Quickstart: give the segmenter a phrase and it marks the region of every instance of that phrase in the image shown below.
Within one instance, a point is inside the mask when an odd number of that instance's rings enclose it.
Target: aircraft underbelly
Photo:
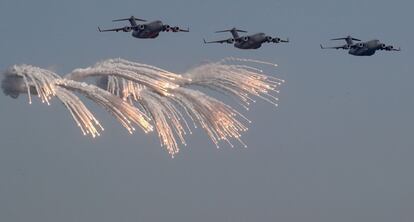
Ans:
[[[132,34],[134,37],[144,39],[152,38],[156,38],[159,34],[159,32],[142,31],[134,31]]]
[[[356,50],[351,50],[350,49],[349,54],[357,56],[370,56],[375,54],[375,50],[363,49],[358,49]]]
[[[261,43],[248,42],[244,42],[242,43],[237,43],[234,45],[238,48],[243,49],[256,49],[261,47]]]

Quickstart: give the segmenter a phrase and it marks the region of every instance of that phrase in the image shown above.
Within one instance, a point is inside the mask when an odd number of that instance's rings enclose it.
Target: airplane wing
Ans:
[[[162,31],[171,32],[169,31],[174,32],[189,32],[189,28],[185,29],[183,29],[177,26],[171,27],[168,25],[165,26],[169,27]]]
[[[125,29],[123,28],[117,28],[111,29],[101,30],[99,26],[98,29],[98,31],[101,32],[106,32],[113,31],[117,32],[122,31]]]
[[[232,39],[219,40],[215,41],[208,41],[208,42],[204,39],[203,39],[205,44],[214,43],[222,43],[220,44],[225,43],[230,43],[228,44],[233,43],[234,40]]]
[[[396,48],[392,45],[388,45],[382,44],[381,45],[379,48],[379,50],[392,51],[401,51],[401,50],[400,46],[399,48]]]
[[[350,47],[347,45],[339,46],[329,47],[325,47],[321,45],[320,44],[321,49],[347,49]]]
[[[181,28],[177,31],[182,32],[189,32],[189,28],[185,29],[181,29]]]
[[[395,48],[391,46],[389,46],[384,49],[387,51],[401,51],[401,50],[400,46],[399,48]]]
[[[289,42],[289,38],[288,38],[285,40],[281,39],[280,42],[288,43]]]

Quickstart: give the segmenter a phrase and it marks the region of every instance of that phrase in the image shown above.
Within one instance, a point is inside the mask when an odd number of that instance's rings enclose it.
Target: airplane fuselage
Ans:
[[[370,40],[370,41],[359,43],[358,43],[354,45],[350,48],[348,53],[355,56],[369,56],[374,55],[376,51],[382,49],[383,44],[378,40]]]
[[[132,36],[136,38],[145,39],[152,39],[158,37],[158,36],[160,32],[165,30],[165,27],[161,21],[157,20],[152,22],[138,25],[134,29],[132,33]]]
[[[234,46],[237,48],[242,49],[257,49],[261,47],[262,45],[262,43],[267,42],[266,36],[265,33],[256,33],[256,34],[245,36],[240,37],[240,40],[235,42]]]

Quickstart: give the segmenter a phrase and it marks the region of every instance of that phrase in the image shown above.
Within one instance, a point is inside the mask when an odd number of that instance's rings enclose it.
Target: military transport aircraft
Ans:
[[[106,32],[111,31],[120,32],[118,31],[127,32],[131,32],[132,30],[132,36],[136,38],[145,39],[152,39],[158,37],[159,33],[162,32],[189,32],[189,29],[181,29],[180,27],[176,26],[172,27],[169,25],[164,24],[160,21],[158,20],[142,24],[137,24],[137,22],[135,21],[147,22],[147,20],[136,18],[133,16],[129,17],[131,18],[119,19],[113,20],[113,22],[122,21],[129,21],[130,25],[131,26],[126,26],[118,28],[102,30],[98,27],[99,32]]]
[[[372,40],[364,42],[361,42],[361,40],[354,38],[350,36],[346,36],[348,37],[331,39],[332,40],[345,40],[346,44],[344,45],[332,47],[325,47],[321,45],[319,46],[323,49],[342,49],[349,50],[348,53],[355,56],[369,56],[374,55],[377,50],[396,51],[401,51],[401,48],[396,49],[394,46],[385,44],[380,42],[379,40]],[[358,41],[358,43],[354,43],[353,41]]]
[[[266,36],[265,33],[257,33],[252,35],[240,36],[237,34],[240,32],[244,33],[248,32],[234,28],[228,30],[216,31],[216,33],[226,32],[230,32],[232,34],[233,38],[225,39],[226,40],[210,41],[208,43],[205,39],[204,42],[205,44],[212,43],[224,43],[233,44],[234,42],[234,47],[241,49],[255,49],[260,48],[263,43],[271,43],[289,42],[289,39],[283,40],[277,37]]]

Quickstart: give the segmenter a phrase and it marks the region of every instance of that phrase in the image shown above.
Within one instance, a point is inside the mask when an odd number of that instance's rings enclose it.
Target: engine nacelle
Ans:
[[[240,39],[244,42],[245,42],[249,41],[249,37],[247,36],[245,36]]]
[[[138,29],[140,30],[144,30],[146,28],[145,25],[141,24],[142,25],[138,25]]]
[[[163,25],[163,31],[167,31],[168,32],[169,31],[171,27],[168,25]]]
[[[226,42],[230,44],[234,43],[235,40],[232,38],[229,39],[228,38]]]
[[[366,45],[363,43],[358,43],[356,45],[358,48],[362,48]]]
[[[282,40],[281,39],[276,37],[277,38],[273,38],[272,41],[274,43],[278,43]]]
[[[172,28],[173,32],[177,32],[181,29],[180,28],[176,26]]]
[[[386,47],[386,45],[384,44],[380,44],[380,49],[385,49]]]
[[[390,45],[391,46],[386,46],[385,49],[389,51],[394,49],[394,47]]]
[[[124,32],[130,32],[132,29],[132,27],[126,26],[121,30]]]
[[[271,36],[267,36],[265,37],[266,41],[267,42],[272,42],[273,38]]]

